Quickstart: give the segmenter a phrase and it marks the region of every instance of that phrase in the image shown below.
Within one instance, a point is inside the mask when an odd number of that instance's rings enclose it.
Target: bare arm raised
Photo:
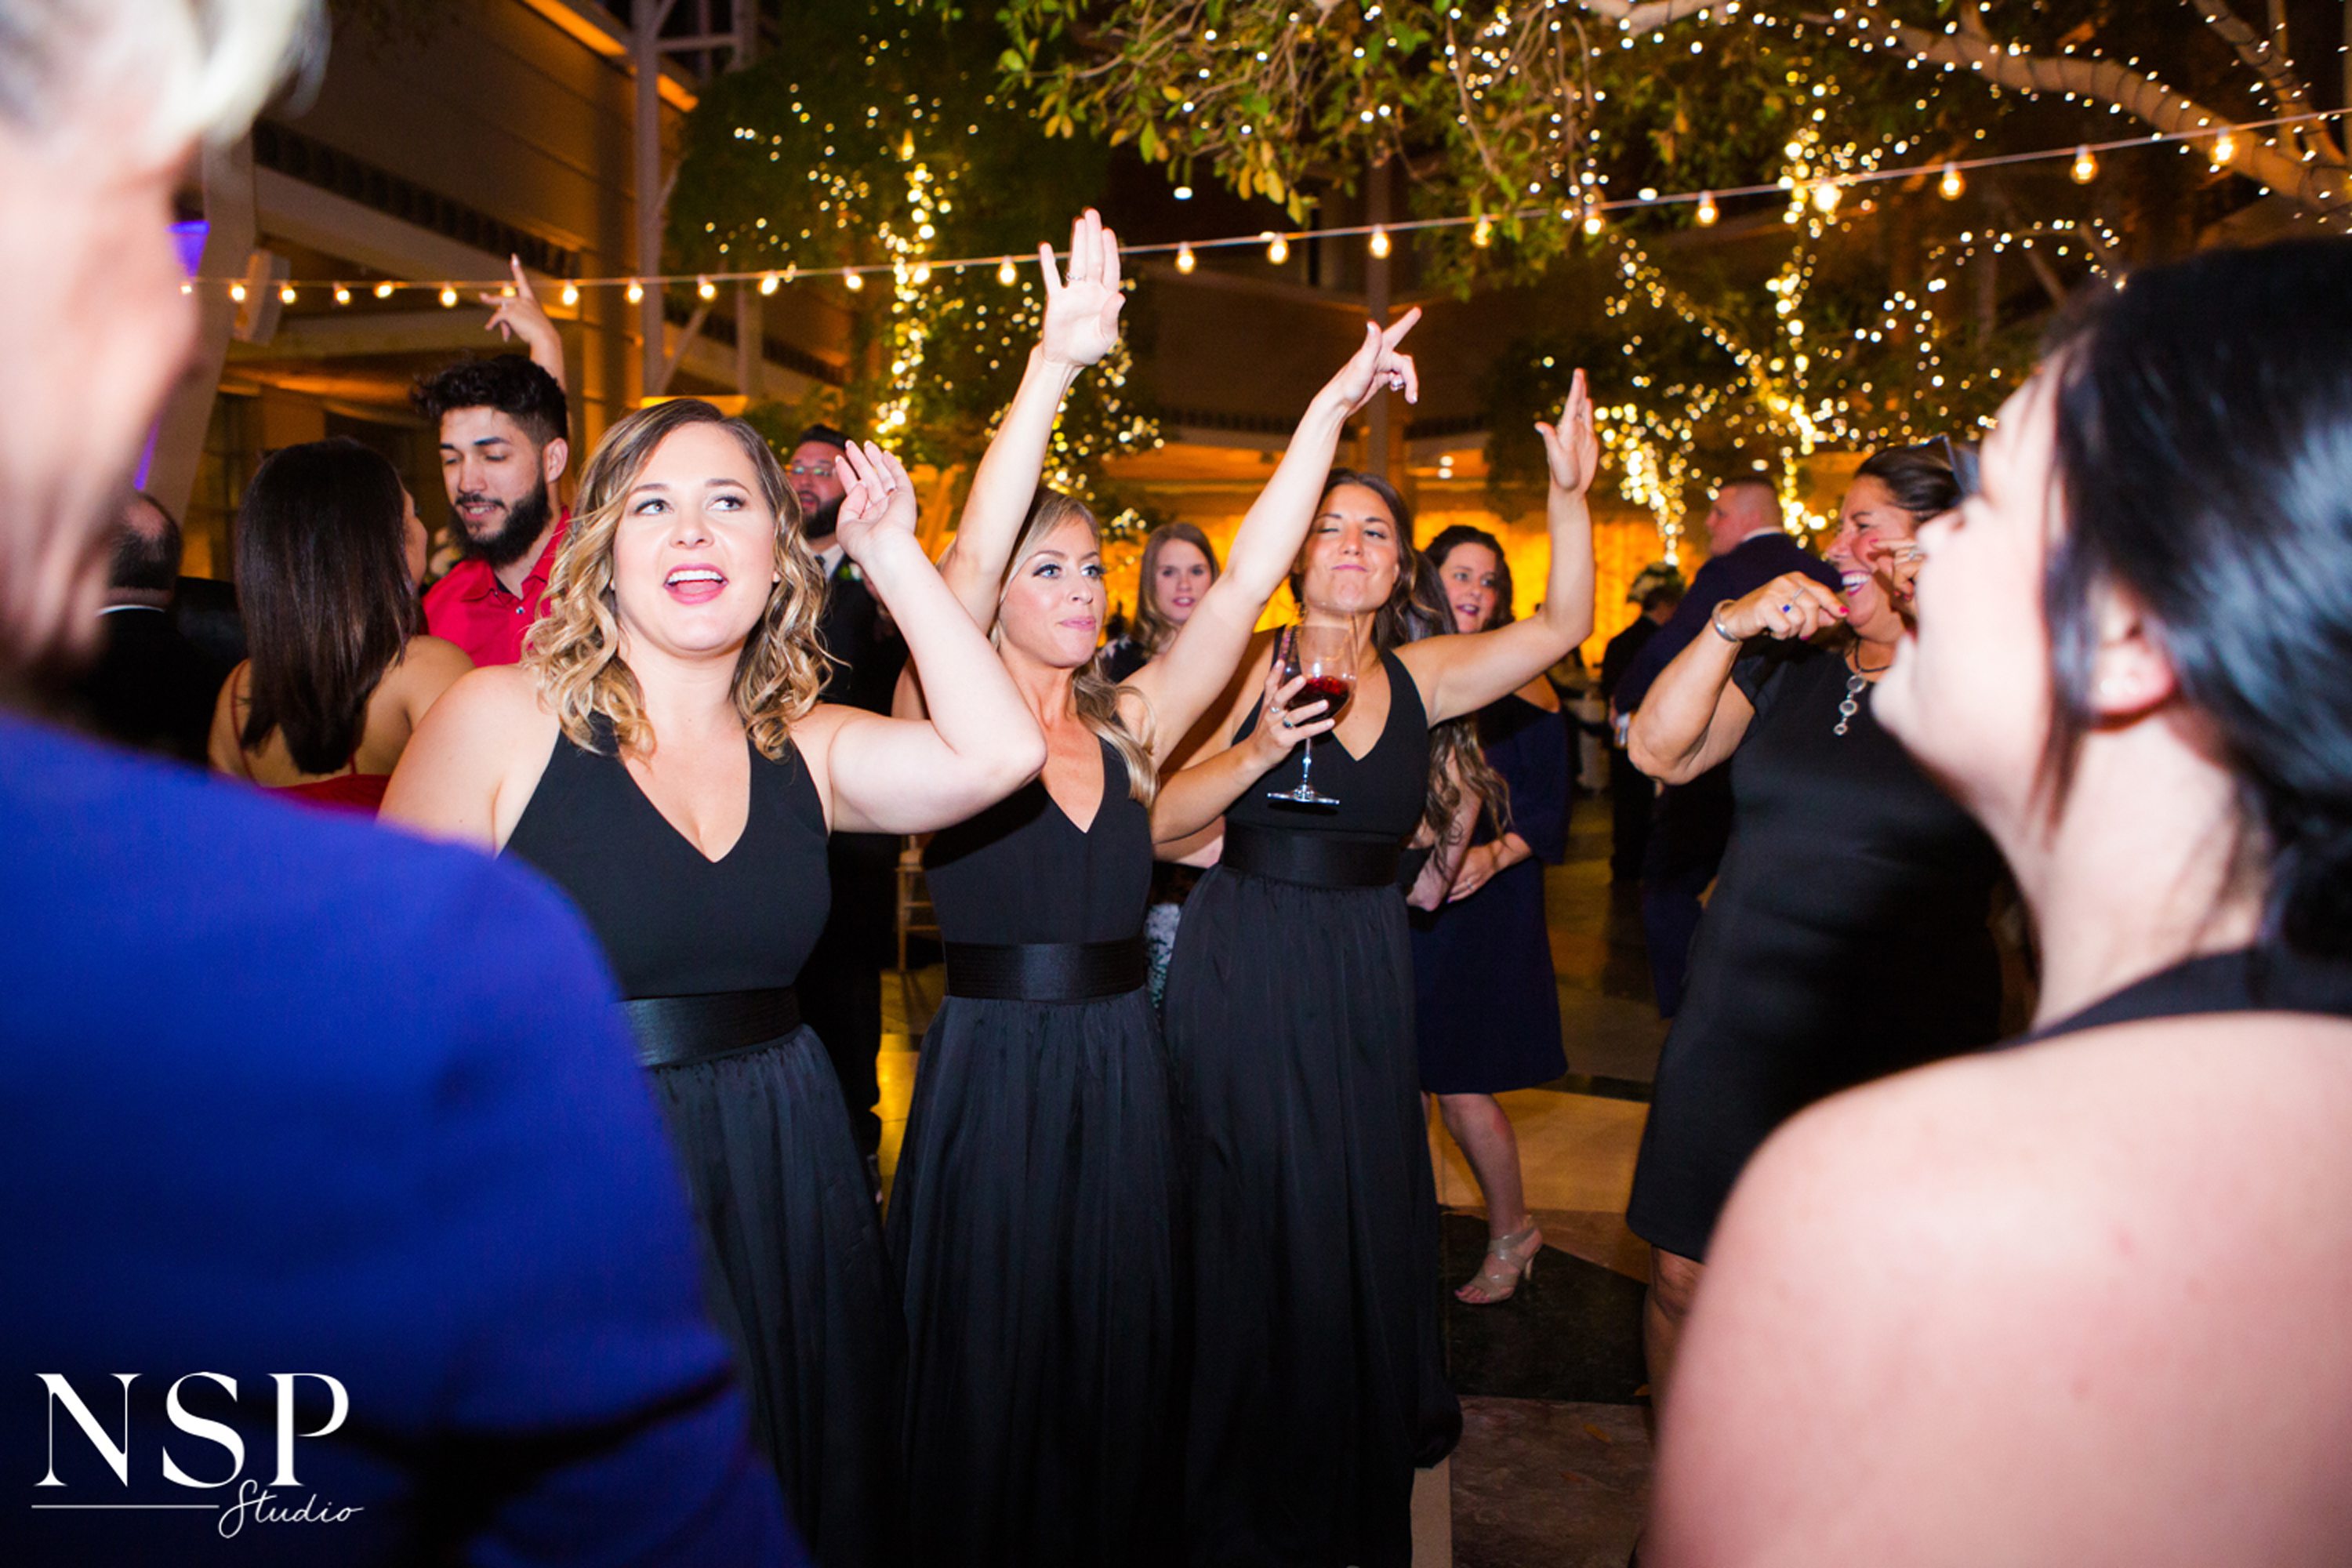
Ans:
[[[1126,684],[1138,693],[1129,722],[1151,738],[1156,756],[1166,757],[1231,682],[1265,605],[1297,559],[1347,420],[1385,391],[1402,391],[1409,402],[1417,401],[1417,368],[1397,346],[1421,318],[1417,306],[1387,328],[1367,321],[1364,343],[1313,399],[1276,470],[1243,520],[1225,567],[1168,649],[1135,673]]]
[[[564,384],[566,365],[561,333],[537,298],[536,291],[518,257],[509,256],[513,282],[511,292],[479,294],[479,301],[495,309],[485,329],[498,331],[505,341],[521,340],[532,362],[545,371],[560,386]]]
[[[1547,510],[1551,558],[1543,605],[1537,615],[1486,632],[1431,637],[1394,650],[1413,678],[1432,725],[1477,710],[1511,692],[1559,660],[1591,633],[1593,623],[1594,563],[1587,492],[1598,464],[1599,451],[1585,375],[1579,370],[1558,426],[1538,423],[1549,468]]]

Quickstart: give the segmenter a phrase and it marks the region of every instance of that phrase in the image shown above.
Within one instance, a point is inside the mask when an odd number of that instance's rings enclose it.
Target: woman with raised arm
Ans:
[[[1045,328],[1019,392],[982,463],[942,574],[997,651],[1048,743],[1042,777],[930,842],[925,862],[945,942],[948,994],[927,1038],[888,1217],[910,1331],[907,1446],[917,1562],[1028,1565],[1171,1563],[1181,1557],[1180,1281],[1182,1274],[1181,1171],[1166,1058],[1145,985],[1142,927],[1152,858],[1149,807],[1160,763],[1223,689],[1297,549],[1341,425],[1380,388],[1412,374],[1395,345],[1412,323],[1377,330],[1326,389],[1235,539],[1229,564],[1167,647],[1114,689],[1093,663],[1107,602],[1096,520],[1070,497],[1034,493],[1058,405],[1077,374],[1114,344],[1120,303],[1117,242],[1090,211],[1075,226],[1066,283],[1046,252]],[[956,700],[929,678],[901,683],[902,713]]]
[[[2342,1324],[2352,1280],[2352,242],[2337,237],[2206,253],[2086,291],[2045,364],[2006,405],[1981,454],[1981,491],[1921,531],[1916,623],[1874,695],[1885,726],[2000,843],[2034,918],[2044,963],[2032,1033],[2011,1048],[1924,1068],[1824,1102],[1779,1131],[1748,1165],[1724,1216],[1662,1420],[1658,1489],[1643,1562],[1659,1564],[2112,1563],[2316,1568],[2352,1562],[2352,1340]]]
[[[1397,860],[1432,791],[1429,727],[1501,700],[1564,656],[1591,627],[1593,562],[1585,495],[1597,458],[1589,397],[1580,373],[1559,426],[1539,426],[1549,456],[1551,561],[1543,612],[1508,626],[1398,645],[1413,584],[1409,511],[1385,481],[1339,469],[1327,477],[1292,583],[1302,625],[1257,638],[1223,711],[1213,751],[1165,784],[1152,811],[1154,837],[1174,840],[1224,817],[1223,856],[1189,901],[1168,984],[1166,1033],[1181,1084],[1194,1207],[1195,1311],[1187,1461],[1189,1529],[1194,1562],[1397,1566],[1410,1560],[1412,1471],[1451,1450],[1460,1414],[1444,1377],[1439,1334],[1437,1215],[1413,1043],[1411,959]],[[1306,702],[1297,668],[1344,702],[1335,729],[1322,700]],[[1310,763],[1293,754],[1302,738],[1326,730]]]
[[[964,818],[1033,777],[1045,754],[1035,722],[915,541],[913,491],[898,462],[870,445],[844,456],[854,480],[840,510],[839,536],[944,697],[935,721],[902,721],[818,701],[820,584],[782,468],[755,430],[698,401],[680,399],[633,414],[611,428],[590,461],[525,664],[481,668],[450,689],[412,742],[387,795],[385,817],[522,858],[568,891],[604,945],[683,1164],[713,1271],[709,1305],[734,1345],[753,1398],[755,1428],[803,1533],[825,1568],[891,1561],[902,1530],[897,1443],[903,1338],[871,1194],[822,1044],[800,1021],[793,984],[827,911],[827,831],[921,832]]]

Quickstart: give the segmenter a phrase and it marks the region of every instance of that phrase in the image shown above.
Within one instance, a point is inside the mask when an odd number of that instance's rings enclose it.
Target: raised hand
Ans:
[[[1574,374],[1570,393],[1558,425],[1537,422],[1536,428],[1543,440],[1551,486],[1570,495],[1581,496],[1587,491],[1598,467],[1599,447],[1585,373],[1580,369]]]
[[[1073,223],[1066,279],[1058,270],[1050,245],[1040,245],[1039,258],[1046,299],[1039,350],[1049,363],[1081,369],[1099,362],[1118,342],[1119,313],[1124,305],[1117,237],[1091,207]]]
[[[836,518],[836,535],[849,557],[863,565],[868,553],[883,537],[893,532],[914,536],[918,511],[912,483],[899,460],[873,443],[849,443],[838,463],[846,487]]]
[[[1301,742],[1331,730],[1338,721],[1326,701],[1318,698],[1294,710],[1291,706],[1305,687],[1305,675],[1285,678],[1287,666],[1286,641],[1294,633],[1286,631],[1275,649],[1264,684],[1258,721],[1245,743],[1255,760],[1257,776],[1277,765]]]
[[[1841,596],[1801,572],[1782,574],[1736,602],[1721,607],[1716,624],[1738,640],[1764,635],[1779,640],[1807,639],[1827,627],[1845,622],[1849,613]]]
[[[560,332],[542,307],[519,258],[509,256],[513,282],[511,294],[485,292],[478,296],[481,303],[495,307],[485,329],[498,331],[506,341],[521,340],[533,361],[561,381],[562,362]]]
[[[1367,321],[1365,340],[1357,352],[1326,385],[1323,395],[1336,401],[1344,416],[1354,415],[1382,391],[1402,391],[1409,403],[1418,402],[1418,373],[1412,356],[1398,352],[1397,346],[1422,317],[1420,307],[1414,307],[1384,330],[1378,322]]]

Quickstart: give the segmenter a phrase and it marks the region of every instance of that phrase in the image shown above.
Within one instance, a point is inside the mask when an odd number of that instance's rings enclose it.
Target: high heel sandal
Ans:
[[[1491,1240],[1478,1273],[1454,1292],[1456,1299],[1468,1305],[1496,1305],[1512,1298],[1521,1279],[1532,1278],[1532,1268],[1543,1243],[1539,1227],[1532,1221],[1523,1229],[1514,1235]],[[1486,1293],[1483,1299],[1474,1299],[1464,1292],[1481,1287]],[[1524,1254],[1517,1253],[1522,1245],[1526,1247]]]

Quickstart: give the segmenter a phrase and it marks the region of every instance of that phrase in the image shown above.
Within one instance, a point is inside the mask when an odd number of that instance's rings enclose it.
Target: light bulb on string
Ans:
[[[373,289],[374,296],[380,300],[389,300],[395,290],[395,285],[390,281],[380,281]]]
[[[1288,258],[1289,249],[1287,239],[1280,234],[1265,231],[1261,235],[1266,241],[1266,259],[1271,265],[1282,266]]]
[[[1475,224],[1471,237],[1471,242],[1475,247],[1486,248],[1491,245],[1492,236],[1492,224],[1488,217],[1481,215]]]
[[[1818,212],[1824,216],[1833,214],[1842,200],[1842,189],[1835,182],[1824,180],[1814,185],[1811,194],[1812,205]]]
[[[244,303],[248,296],[245,284],[240,281],[232,283],[228,291],[231,300],[239,304]]]
[[[575,307],[579,303],[581,293],[578,284],[567,281],[561,292],[562,302],[567,307]]]
[[[1189,243],[1183,243],[1179,246],[1174,263],[1180,273],[1188,275],[1193,271],[1197,264],[1195,256]]]
[[[1695,214],[1696,223],[1702,226],[1712,226],[1719,218],[1719,210],[1711,191],[1702,194]]]
[[[1938,189],[1942,197],[1948,201],[1957,200],[1963,193],[1966,187],[1965,180],[1957,163],[1948,162],[1944,165]]]
[[[333,300],[338,306],[348,305],[352,297],[349,287],[338,284],[333,290]]]
[[[453,287],[445,285],[441,289],[438,296],[439,301],[444,308],[454,308],[458,300],[457,290]]]
[[[1589,237],[1596,237],[1601,233],[1604,222],[1601,207],[1598,202],[1592,202],[1586,206],[1581,225],[1583,232]]]
[[[278,292],[281,304],[291,305],[296,302],[298,296],[297,290],[291,282],[281,286]]]
[[[910,271],[909,281],[915,286],[920,287],[928,284],[931,277],[931,268],[929,262],[918,262]]]
[[[844,278],[845,287],[852,292],[862,291],[865,287],[865,279],[862,274],[855,270],[845,270]]]
[[[193,295],[194,290],[193,281],[184,280],[181,285],[181,291],[184,296]]]
[[[2087,184],[2096,178],[2098,172],[2097,161],[2088,147],[2084,145],[2078,148],[2070,170],[2071,176],[2077,184]]]
[[[2212,147],[2210,156],[2213,166],[2218,169],[2228,166],[2233,160],[2237,150],[2234,135],[2231,131],[2225,130],[2216,138]]]
[[[640,280],[632,278],[627,284],[625,290],[625,298],[630,304],[641,303],[645,297],[645,288]]]
[[[781,282],[780,275],[772,271],[763,275],[759,285],[759,291],[763,296],[772,296],[777,290]]]
[[[709,277],[703,277],[698,279],[697,292],[699,298],[706,301],[715,299],[718,290],[715,284]]]
[[[1384,226],[1375,226],[1370,237],[1369,247],[1370,255],[1375,258],[1384,259],[1390,256],[1392,247],[1391,239]]]
[[[1013,260],[1009,257],[1003,259],[996,270],[997,280],[1003,285],[1010,286],[1015,283],[1018,276],[1016,266]]]

